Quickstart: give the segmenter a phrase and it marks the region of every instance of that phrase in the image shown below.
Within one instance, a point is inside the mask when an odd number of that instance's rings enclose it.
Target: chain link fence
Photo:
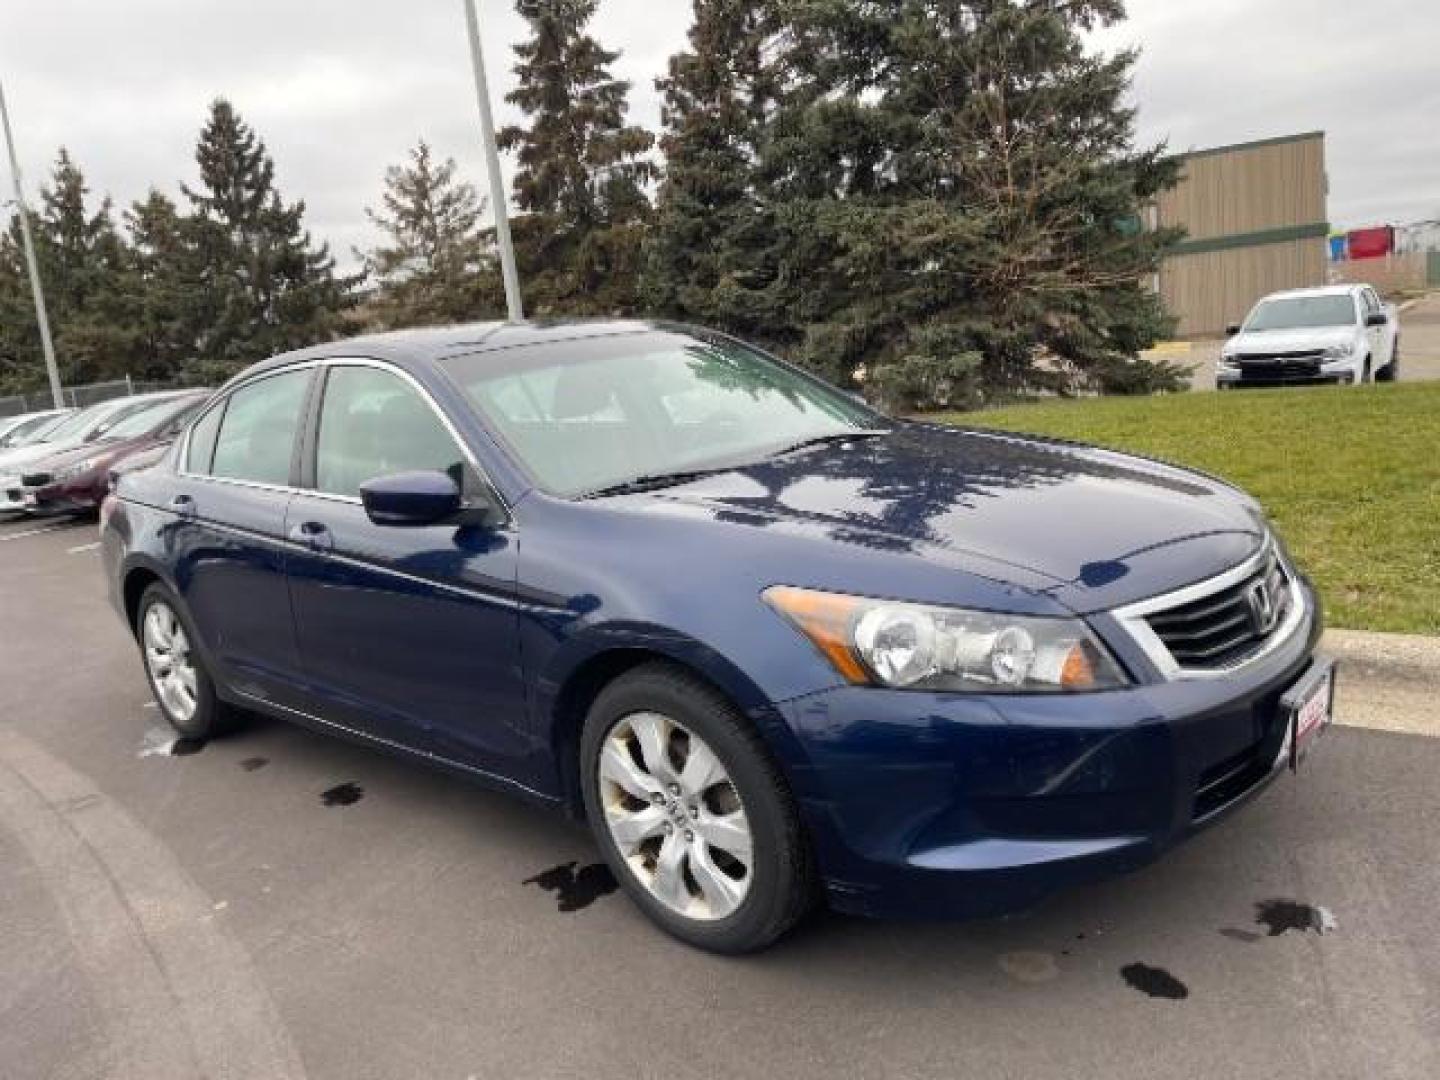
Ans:
[[[155,381],[138,381],[127,378],[62,388],[62,394],[67,405],[78,408],[82,408],[119,397],[159,390],[168,388],[166,383]],[[36,411],[48,410],[53,407],[53,400],[48,390],[29,394],[0,397],[0,418]]]

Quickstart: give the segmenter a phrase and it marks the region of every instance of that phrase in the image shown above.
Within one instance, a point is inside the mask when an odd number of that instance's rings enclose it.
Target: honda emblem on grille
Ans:
[[[1263,637],[1269,634],[1274,628],[1278,620],[1278,611],[1267,580],[1261,579],[1253,584],[1247,592],[1246,597],[1251,625],[1256,636]]]

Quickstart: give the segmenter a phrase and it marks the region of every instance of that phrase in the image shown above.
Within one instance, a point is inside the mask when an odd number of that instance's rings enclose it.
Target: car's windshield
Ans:
[[[31,417],[14,424],[6,430],[0,440],[0,448],[10,448],[24,445],[33,439],[41,438],[45,431],[53,427],[63,419],[63,415],[47,414],[41,416]]]
[[[1295,297],[1263,301],[1254,309],[1244,327],[1246,331],[1280,330],[1353,325],[1356,321],[1356,312],[1353,299],[1347,294]]]
[[[166,399],[156,402],[129,415],[118,421],[104,433],[107,439],[119,439],[130,438],[146,434],[184,411],[195,407],[199,402],[195,399],[187,397]]]
[[[152,407],[156,402],[155,398],[147,396],[116,399],[95,407],[96,411],[90,418],[89,422],[72,435],[87,443],[102,437],[109,437],[115,426],[128,417]]]
[[[78,438],[101,419],[109,410],[113,403],[108,402],[88,407],[65,417],[57,424],[40,435],[33,437],[32,442],[50,442]]]
[[[644,476],[654,476],[761,458],[806,440],[885,426],[883,418],[850,397],[733,342],[704,340],[681,332],[656,332],[576,340],[448,358],[442,365],[546,490],[564,497],[592,492]]]

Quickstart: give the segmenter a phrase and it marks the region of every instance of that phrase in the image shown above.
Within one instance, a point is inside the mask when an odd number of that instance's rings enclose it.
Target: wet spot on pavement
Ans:
[[[263,768],[269,763],[268,759],[263,757],[250,757],[240,762],[240,767],[247,772],[253,772]]]
[[[1252,943],[1261,939],[1261,935],[1254,932],[1236,928],[1223,928],[1218,931],[1221,935],[1231,939],[1245,943]]]
[[[587,907],[600,897],[615,892],[619,885],[607,865],[601,863],[588,864],[576,870],[577,862],[571,861],[545,871],[523,881],[527,885],[534,884],[543,890],[557,894],[558,910],[562,912],[574,912]]]
[[[999,965],[1002,971],[1017,981],[1027,983],[1039,983],[1051,981],[1058,977],[1059,971],[1055,957],[1051,953],[1035,951],[1016,951],[1003,954],[999,957]]]
[[[323,804],[328,807],[345,806],[353,805],[362,799],[364,795],[364,788],[355,782],[345,782],[322,792],[320,797]]]
[[[1127,965],[1121,969],[1120,973],[1128,985],[1152,998],[1160,998],[1172,1000],[1183,1000],[1189,996],[1188,987],[1182,982],[1166,970],[1137,962]]]
[[[1291,930],[1301,933],[1310,932],[1322,934],[1335,930],[1338,925],[1334,915],[1325,908],[1287,899],[1272,899],[1256,903],[1256,922],[1266,927],[1270,937],[1279,936]]]

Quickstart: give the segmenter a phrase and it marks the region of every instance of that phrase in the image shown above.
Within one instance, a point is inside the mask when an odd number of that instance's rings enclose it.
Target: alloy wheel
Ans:
[[[143,643],[146,665],[158,698],[172,721],[183,724],[193,719],[197,706],[197,673],[191,654],[191,646],[184,628],[174,610],[163,601],[155,601],[146,611],[143,627]]]
[[[670,718],[653,712],[638,712],[620,719],[607,735],[598,762],[599,792],[607,829],[635,879],[661,904],[684,917],[706,921],[721,919],[733,913],[746,898],[753,876],[753,845],[751,831],[738,791],[718,756],[704,740]]]

